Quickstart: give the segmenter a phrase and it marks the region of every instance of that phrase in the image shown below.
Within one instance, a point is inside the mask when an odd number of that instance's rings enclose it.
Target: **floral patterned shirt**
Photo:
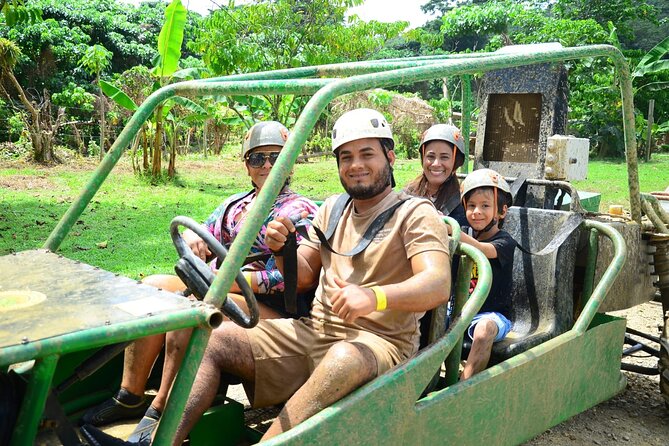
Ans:
[[[228,204],[236,198],[231,196],[224,202],[209,216],[204,225],[215,238],[225,246],[229,247],[239,233],[246,219],[247,214],[240,216],[246,207],[254,201],[257,195],[256,190],[235,203]],[[269,214],[265,219],[262,226],[251,247],[249,255],[258,254],[272,254],[264,242],[265,235],[268,223],[280,216],[290,217],[305,211],[312,217],[318,209],[317,205],[309,199],[293,192],[286,186],[278,196]],[[266,262],[258,261],[243,266],[242,271],[255,273],[260,293],[265,294],[272,292],[282,292],[284,288],[283,278],[276,265],[273,255]],[[212,269],[216,272],[216,258],[211,263]],[[297,237],[298,244],[301,239],[299,233]],[[226,214],[222,215],[226,208],[228,208]]]

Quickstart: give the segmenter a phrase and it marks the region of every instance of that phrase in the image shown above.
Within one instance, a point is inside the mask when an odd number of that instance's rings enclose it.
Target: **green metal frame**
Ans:
[[[476,54],[465,57],[452,57],[416,58],[403,61],[385,61],[343,64],[282,70],[272,72],[233,76],[204,81],[190,81],[166,86],[149,96],[127,124],[88,184],[52,232],[44,245],[46,249],[56,250],[110,172],[141,126],[160,103],[176,95],[189,96],[224,95],[283,94],[313,95],[303,111],[254,205],[249,213],[248,223],[242,229],[221,268],[205,300],[220,308],[240,266],[274,200],[292,169],[301,149],[326,106],[335,98],[344,94],[376,87],[386,87],[451,76],[469,74],[536,63],[551,62],[593,57],[607,57],[613,60],[621,86],[631,211],[633,219],[639,222],[641,214],[631,80],[629,67],[623,55],[617,48],[607,45],[592,45],[574,48],[550,49],[519,54]],[[303,79],[308,76],[340,76],[353,75],[347,78]]]
[[[195,345],[203,351],[195,355],[189,351],[184,359],[183,370],[197,370],[211,329],[209,323],[213,313],[218,313],[213,307],[206,305],[197,305],[190,309],[166,314],[157,315],[147,320],[138,320],[76,332],[54,338],[32,341],[26,344],[7,347],[0,350],[0,367],[35,359],[35,364],[30,374],[27,388],[11,440],[10,446],[21,446],[33,443],[38,427],[58,361],[62,355],[73,352],[131,340],[151,335],[184,328],[196,327],[189,348]],[[175,392],[174,404],[185,404],[189,391]],[[171,425],[164,423],[174,433],[178,420]]]
[[[281,94],[312,95],[249,214],[249,218],[234,243],[204,301],[220,308],[243,261],[263,221],[323,110],[335,98],[344,94],[376,87],[386,87],[451,76],[463,76],[463,95],[464,103],[463,129],[469,129],[469,76],[475,73],[536,63],[605,56],[613,60],[621,88],[631,210],[633,219],[640,222],[640,205],[630,69],[622,53],[613,46],[593,45],[574,48],[528,50],[521,54],[498,53],[424,57],[300,68],[231,76],[203,81],[190,81],[166,86],[149,96],[132,117],[81,193],[48,237],[43,248],[56,251],[145,121],[162,102],[174,96]],[[342,437],[329,437],[313,428],[327,418],[329,426],[338,426],[337,433],[360,439],[373,432],[384,438],[417,440],[428,434],[417,435],[416,428],[424,423],[409,414],[438,413],[428,408],[442,406],[450,394],[457,395],[502,372],[532,363],[528,358],[547,354],[555,344],[563,344],[588,334],[581,332],[591,322],[599,302],[603,299],[602,283],[610,286],[610,276],[605,276],[593,293],[575,329],[518,357],[494,367],[465,383],[458,383],[423,400],[417,405],[416,400],[448,353],[453,350],[483,298],[470,299],[464,306],[462,315],[444,338],[412,360],[378,379],[279,438],[275,442],[297,438],[319,438],[325,442],[347,443]],[[210,332],[198,319],[199,315],[190,315],[171,325],[127,327],[110,335],[115,327],[106,327],[70,337],[73,344],[88,347],[126,340],[186,326],[201,326],[194,331],[188,351],[188,359],[179,374],[155,441],[157,445],[168,444],[183,408]],[[51,345],[47,339],[44,350],[34,344],[0,351],[0,364],[8,364],[22,359],[35,358],[37,363],[29,388],[31,405],[22,409],[12,444],[28,444],[32,438],[43,406],[44,390],[48,388],[58,356],[71,350],[67,342]],[[396,419],[388,416],[361,430],[351,429],[340,420],[363,420],[371,414],[400,413],[402,429],[398,431]],[[460,250],[479,261],[480,254],[463,245]],[[378,412],[373,404],[390,404],[390,409]],[[615,239],[610,230],[596,227]],[[311,80],[310,77],[338,76]],[[482,268],[482,279],[488,273]]]
[[[522,443],[551,427],[615,395],[625,387],[626,381],[620,370],[621,348],[625,330],[625,320],[599,314],[597,310],[624,264],[627,254],[624,238],[614,229],[597,221],[585,221],[584,226],[609,238],[614,246],[614,257],[600,281],[594,289],[583,311],[570,331],[488,369],[465,381],[454,382],[452,369],[446,371],[450,385],[421,398],[422,393],[445,358],[459,348],[464,331],[482,303],[475,291],[464,306],[461,315],[443,338],[407,362],[395,368],[294,428],[268,441],[266,445],[293,444],[360,444],[373,437],[375,444],[482,444],[509,445]],[[456,302],[466,294],[467,272],[461,274],[457,287]],[[459,248],[480,264],[482,254],[464,244]],[[591,252],[587,262],[595,261]]]

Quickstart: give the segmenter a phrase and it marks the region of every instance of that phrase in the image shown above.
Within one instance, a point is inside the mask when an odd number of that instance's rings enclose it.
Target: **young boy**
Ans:
[[[513,259],[516,243],[509,233],[501,229],[508,209],[512,203],[512,197],[509,185],[498,173],[490,169],[480,169],[469,174],[463,182],[461,188],[461,197],[469,225],[462,228],[461,242],[472,245],[483,252],[490,261],[493,279],[490,292],[479,313],[474,317],[467,333],[472,340],[472,346],[461,379],[466,379],[486,368],[491,354],[493,343],[500,341],[508,334],[512,325],[508,318],[511,302],[511,286]],[[478,270],[473,266],[470,293],[478,280]]]

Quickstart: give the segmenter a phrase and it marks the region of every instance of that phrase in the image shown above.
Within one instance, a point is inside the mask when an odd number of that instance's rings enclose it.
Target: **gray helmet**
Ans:
[[[425,131],[422,135],[420,145],[420,151],[422,155],[426,143],[436,140],[441,140],[449,142],[455,146],[463,156],[465,155],[464,146],[464,141],[463,136],[459,128],[450,124],[436,124]]]
[[[289,135],[288,129],[282,124],[276,121],[266,121],[257,123],[250,128],[244,137],[242,147],[242,159],[246,156],[248,152],[258,147],[272,145],[283,147]]]
[[[379,112],[375,110],[365,108],[361,108],[346,112],[335,122],[332,132],[332,151],[336,154],[337,150],[345,143],[356,140],[366,138],[377,138],[389,140],[391,151],[394,146],[394,141],[391,128],[384,116]]]
[[[475,189],[482,187],[492,187],[508,194],[509,198],[512,198],[511,190],[509,185],[505,179],[497,172],[491,169],[478,169],[467,175],[467,176],[461,184],[461,199],[464,200],[466,194]]]

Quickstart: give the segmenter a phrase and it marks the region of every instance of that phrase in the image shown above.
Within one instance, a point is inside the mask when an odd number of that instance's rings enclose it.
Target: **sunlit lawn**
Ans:
[[[251,188],[241,163],[233,156],[215,158],[190,157],[178,161],[179,176],[174,182],[153,186],[134,176],[125,160],[115,169],[61,246],[61,252],[70,257],[135,278],[150,274],[171,272],[176,258],[168,233],[169,222],[175,215],[188,215],[201,222],[227,195]],[[0,166],[0,255],[15,251],[38,248],[42,245],[60,217],[91,176],[94,164],[68,165],[50,169],[27,165]],[[602,192],[602,209],[607,209],[609,204],[626,204],[628,200],[626,166],[624,162],[592,161],[589,166],[588,180],[575,183],[579,190]],[[341,190],[334,159],[328,158],[294,166],[293,189],[314,199],[322,199]],[[651,163],[641,163],[639,169],[641,192],[664,190],[669,184],[669,155],[656,155]],[[403,185],[418,174],[418,161],[399,160],[395,169],[397,184]]]

